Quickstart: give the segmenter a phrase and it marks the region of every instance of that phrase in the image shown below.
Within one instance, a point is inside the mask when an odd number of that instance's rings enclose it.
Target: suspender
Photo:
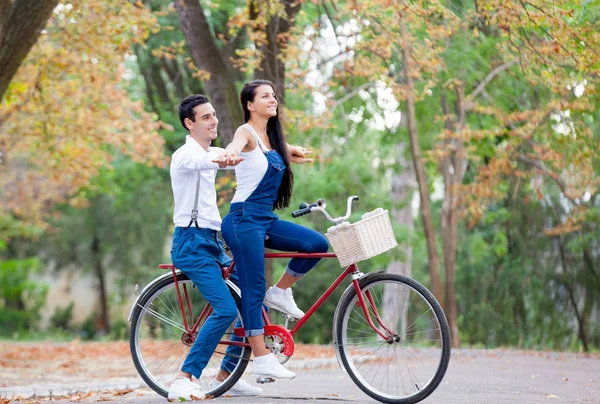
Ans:
[[[189,224],[186,228],[191,228],[192,223],[194,223],[196,228],[199,228],[197,221],[198,213],[198,203],[200,184],[201,177],[201,173],[199,170],[197,173],[197,180],[195,198],[194,203],[194,207],[191,213],[191,219]]]

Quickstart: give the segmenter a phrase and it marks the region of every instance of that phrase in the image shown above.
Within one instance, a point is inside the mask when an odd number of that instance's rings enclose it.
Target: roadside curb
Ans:
[[[94,392],[115,391],[115,392],[138,389],[147,385],[140,378],[108,382],[100,382],[92,384],[88,383],[72,383],[66,384],[56,383],[39,385],[38,387],[24,386],[0,387],[0,398],[5,399],[15,399],[20,398],[24,399],[41,398],[55,398],[64,397],[76,394],[86,394],[90,392]]]
[[[24,399],[43,398],[61,398],[77,394],[86,394],[90,392],[119,392],[147,387],[145,382],[140,378],[133,379],[124,379],[107,382],[87,383],[54,383],[42,384],[35,387],[29,386],[20,386],[0,387],[0,399],[15,399],[20,398]],[[333,357],[328,358],[322,358],[295,360],[292,358],[287,362],[285,366],[290,369],[313,369],[327,367],[338,366],[337,358]],[[251,369],[251,363],[249,369]]]

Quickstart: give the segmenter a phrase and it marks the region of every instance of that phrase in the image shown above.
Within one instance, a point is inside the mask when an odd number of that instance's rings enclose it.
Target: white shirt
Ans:
[[[236,190],[231,203],[244,202],[255,190],[263,179],[268,167],[268,162],[264,153],[269,150],[250,126],[246,124],[242,126],[249,130],[258,145],[252,150],[248,152],[243,152],[239,154],[245,159],[235,167],[236,181]]]
[[[187,227],[190,222],[195,199],[198,173],[200,173],[200,185],[198,195],[198,215],[197,219],[198,227],[221,231],[221,217],[218,210],[215,183],[216,171],[220,167],[211,161],[225,150],[217,147],[210,147],[208,152],[194,139],[187,134],[185,144],[178,149],[172,156],[170,171],[171,182],[175,203],[173,221],[177,227]]]

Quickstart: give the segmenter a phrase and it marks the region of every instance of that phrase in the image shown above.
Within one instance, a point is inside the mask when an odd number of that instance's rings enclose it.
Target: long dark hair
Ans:
[[[288,155],[287,144],[279,118],[279,104],[277,110],[277,115],[269,118],[267,125],[267,133],[271,147],[279,153],[285,164],[286,169],[279,188],[277,198],[274,204],[274,209],[282,209],[289,206],[292,193],[293,183],[293,174],[290,165]],[[268,85],[275,89],[274,83],[266,80],[255,80],[244,85],[240,95],[240,99],[244,113],[244,119],[247,123],[250,118],[250,112],[247,106],[248,102],[253,102],[256,95],[255,93],[257,88],[262,85]]]

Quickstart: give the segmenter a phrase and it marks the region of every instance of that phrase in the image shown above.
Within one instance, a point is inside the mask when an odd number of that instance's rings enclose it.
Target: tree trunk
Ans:
[[[259,69],[255,71],[255,78],[270,80],[275,84],[275,91],[279,101],[283,104],[285,92],[285,63],[281,60],[280,55],[281,51],[285,46],[287,42],[287,35],[293,26],[293,20],[301,8],[302,3],[296,0],[284,0],[286,14],[285,18],[275,15],[271,17],[266,27],[267,39],[267,43],[263,46],[258,47],[263,51],[263,57],[259,66]]]
[[[398,168],[398,172],[394,172],[391,179],[392,187],[392,198],[393,204],[391,216],[394,223],[403,225],[407,230],[409,237],[406,241],[399,246],[403,254],[403,260],[391,262],[387,267],[386,272],[411,277],[412,252],[411,237],[414,230],[414,223],[411,206],[411,200],[414,192],[417,187],[413,165],[406,161],[405,154],[406,143],[400,143],[396,145],[396,161]],[[407,306],[408,290],[405,290],[403,296],[398,296],[396,291],[385,289],[383,301],[384,307],[383,311],[385,324],[393,329],[397,329],[399,319],[401,324],[407,326]]]
[[[158,107],[153,97],[153,90],[152,79],[146,68],[143,66],[141,58],[142,57],[142,53],[139,45],[134,45],[133,50],[136,55],[137,63],[143,78],[144,79],[146,96],[147,100],[150,105],[153,112],[161,119],[160,109]]]
[[[589,349],[588,342],[584,319],[581,314],[577,304],[574,291],[570,281],[567,275],[567,259],[562,238],[559,235],[558,240],[559,252],[561,260],[563,271],[563,283],[569,295],[569,299],[572,305],[578,325],[578,335],[581,342],[583,346],[584,351],[588,353]]]
[[[600,284],[600,277],[594,267],[594,264],[592,256],[589,248],[584,248],[583,251],[583,260],[585,264],[585,266],[593,276],[597,283],[595,284]]]
[[[403,68],[407,88],[406,101],[406,113],[411,152],[419,190],[420,202],[420,211],[427,245],[429,264],[429,271],[431,279],[431,292],[441,305],[444,301],[441,280],[439,270],[439,259],[436,247],[435,236],[431,210],[427,176],[423,164],[416,126],[414,85],[411,73],[411,51],[409,43],[405,42],[402,46]],[[403,38],[407,38],[408,34],[408,30],[401,16],[400,27],[400,32]]]
[[[58,0],[40,0],[36,1],[26,0],[0,0],[0,100],[2,99],[11,81],[17,72],[19,67],[37,40],[51,15],[54,8],[58,4]]]
[[[174,86],[176,95],[179,99],[183,99],[187,94],[183,84],[184,84],[183,79],[181,72],[179,68],[179,63],[177,59],[168,59],[164,57],[160,59],[164,69],[169,77],[169,79]]]
[[[232,77],[233,69],[228,55],[221,54],[205,16],[203,8],[198,0],[176,0],[175,7],[179,16],[180,25],[185,37],[195,63],[198,68],[209,73],[210,77],[206,83],[206,90],[219,118],[221,144],[225,145],[231,142],[234,132],[243,122],[243,112],[239,102],[239,95]]]
[[[165,106],[172,107],[172,103],[167,86],[163,77],[161,74],[162,68],[161,62],[151,55],[150,56],[150,61],[149,65],[151,78],[156,90],[159,97],[160,103]]]
[[[463,180],[466,169],[466,162],[464,144],[460,137],[465,124],[466,114],[464,99],[464,88],[463,84],[457,84],[456,89],[457,100],[456,104],[457,118],[455,124],[451,120],[445,92],[442,92],[441,99],[442,110],[446,119],[445,123],[447,129],[452,131],[459,135],[446,142],[447,155],[441,162],[440,167],[444,182],[444,196],[441,211],[441,231],[443,239],[444,268],[445,272],[445,309],[451,333],[452,348],[458,348],[460,344],[457,319],[458,320],[457,308],[454,284],[459,215],[458,210],[460,194],[459,187]]]
[[[105,335],[110,332],[110,323],[108,302],[106,288],[105,270],[102,261],[102,255],[100,249],[100,242],[97,235],[94,234],[91,249],[94,261],[94,272],[99,284],[99,295],[101,310],[101,320],[102,330]]]
[[[188,63],[182,63],[179,67],[181,73],[184,78],[186,91],[187,94],[200,94],[205,93],[204,84],[197,78],[193,76],[193,73]]]

